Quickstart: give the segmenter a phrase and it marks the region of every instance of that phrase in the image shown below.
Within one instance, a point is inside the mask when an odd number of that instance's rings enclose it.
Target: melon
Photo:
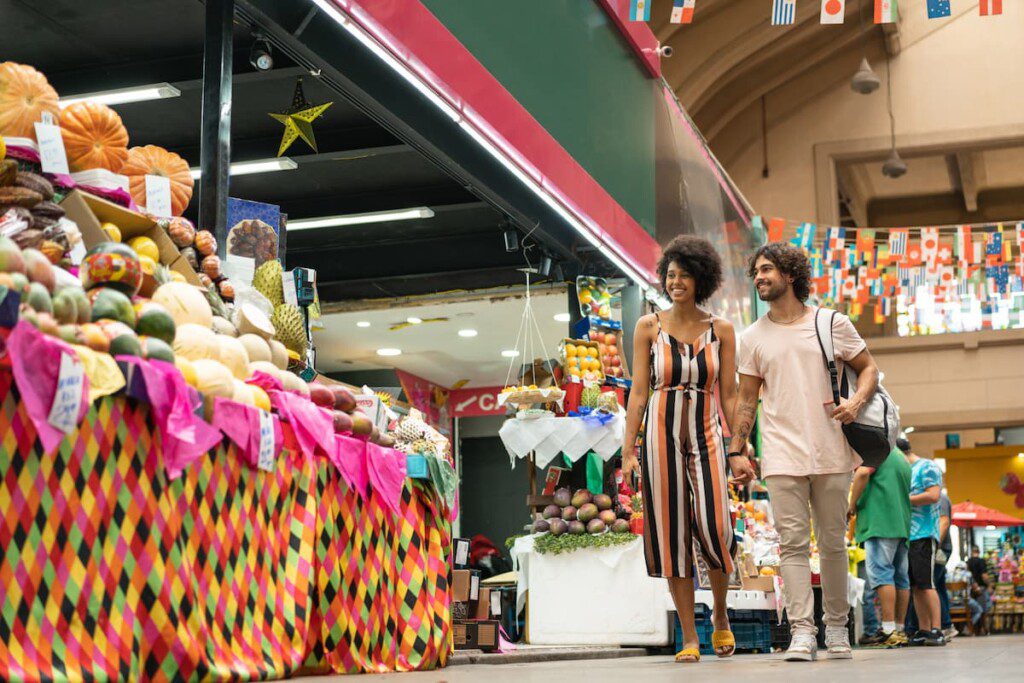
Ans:
[[[190,386],[195,387],[197,383],[197,377],[195,369],[191,361],[185,358],[175,355],[174,362],[179,371],[182,375],[186,383]]]
[[[270,362],[272,358],[270,347],[265,339],[256,334],[243,334],[238,338],[240,343],[244,346],[248,354],[250,362],[261,361]]]
[[[163,306],[169,313],[176,325],[183,325],[189,323],[200,325],[207,328],[211,328],[213,315],[209,304],[205,296],[197,287],[181,282],[169,282],[158,287],[152,298],[154,302]]]
[[[115,337],[111,340],[109,353],[113,356],[127,355],[128,356],[142,356],[142,347],[139,339],[134,333],[128,332]]]
[[[293,373],[285,371],[279,374],[279,376],[284,385],[285,389],[289,391],[307,396],[309,396],[309,390],[308,386],[303,380]]]
[[[240,379],[235,378],[233,381],[233,393],[232,400],[245,405],[255,406],[255,402],[253,396],[250,386]]]
[[[261,387],[253,385],[248,385],[253,396],[255,407],[269,412],[271,409],[271,404],[269,396]]]
[[[91,320],[91,304],[87,295],[80,287],[76,286],[77,287],[60,290],[60,293],[70,297],[74,300],[77,314],[76,322],[79,324],[89,323]]]
[[[131,295],[136,294],[142,284],[143,274],[137,253],[126,245],[116,242],[100,242],[90,249],[80,265],[79,274],[84,287],[88,289],[98,286],[110,287]]]
[[[221,335],[232,337],[238,337],[238,331],[233,324],[223,317],[217,316],[213,316],[212,326],[215,332]]]
[[[177,327],[173,345],[173,349],[176,354],[192,361],[205,360],[219,360],[220,352],[217,335],[208,327],[192,323],[185,323]]]
[[[230,369],[234,377],[240,380],[246,379],[249,375],[248,367],[249,365],[249,357],[243,344],[237,338],[219,335],[216,338],[219,348],[219,358],[220,362]]]
[[[238,306],[233,318],[234,325],[236,326],[241,334],[255,334],[269,340],[276,332],[274,327],[269,318],[256,305],[249,303]]]
[[[286,347],[280,342],[275,339],[268,340],[271,351],[271,362],[282,371],[287,370],[289,359]]]
[[[91,302],[91,318],[93,322],[103,319],[114,320],[133,328],[136,322],[135,311],[129,298],[119,290],[103,287],[90,290],[89,295]]]
[[[38,312],[43,312],[52,313],[54,309],[50,295],[46,287],[42,284],[38,282],[32,282],[29,286],[29,290],[24,302]]]
[[[142,337],[141,341],[144,358],[165,361],[173,364],[175,360],[175,355],[170,345],[166,342],[156,337]]]
[[[232,398],[234,394],[234,379],[230,370],[218,361],[207,359],[193,360],[193,365],[196,375],[196,388],[202,393],[209,396],[218,396],[226,398]]]
[[[78,318],[77,307],[75,299],[69,290],[64,289],[55,294],[52,300],[53,312],[55,317],[60,324],[72,324],[76,322]]]
[[[161,305],[150,302],[143,307],[137,319],[136,329],[139,334],[159,339],[166,344],[173,344],[175,337],[176,325],[169,313]]]
[[[278,380],[283,382],[282,377],[282,371],[274,365],[266,361],[252,361],[249,365],[250,377],[254,372],[258,371],[262,372]]]

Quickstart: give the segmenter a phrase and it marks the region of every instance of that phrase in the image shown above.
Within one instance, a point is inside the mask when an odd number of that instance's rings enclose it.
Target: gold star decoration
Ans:
[[[284,125],[284,130],[277,157],[282,156],[297,138],[302,138],[316,153],[317,147],[312,122],[323,114],[334,102],[329,102],[316,105],[309,103],[305,98],[302,85],[302,77],[297,79],[291,107],[283,113],[269,113],[270,116]]]

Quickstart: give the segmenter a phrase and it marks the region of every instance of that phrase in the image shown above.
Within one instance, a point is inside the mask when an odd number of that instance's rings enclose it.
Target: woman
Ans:
[[[711,244],[705,239],[687,235],[676,237],[664,250],[657,269],[665,293],[673,303],[670,310],[644,316],[637,323],[634,339],[633,383],[628,404],[622,470],[625,477],[641,469],[636,446],[637,435],[646,413],[646,430],[641,456],[645,555],[649,576],[667,578],[684,635],[684,647],[676,656],[676,662],[699,662],[699,642],[694,620],[693,551],[699,552],[708,567],[714,597],[712,646],[719,657],[730,657],[736,648],[726,609],[727,578],[733,572],[735,543],[729,505],[723,425],[713,393],[717,382],[725,415],[733,415],[737,398],[735,330],[730,323],[699,308],[721,285],[723,264]],[[731,464],[737,482],[753,479],[753,472],[745,454],[733,458]]]

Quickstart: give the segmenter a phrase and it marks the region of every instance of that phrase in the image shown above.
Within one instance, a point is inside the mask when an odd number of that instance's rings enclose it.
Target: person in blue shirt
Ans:
[[[910,581],[915,609],[919,624],[919,631],[910,638],[910,645],[944,646],[946,641],[941,629],[941,614],[939,597],[934,582],[934,566],[940,540],[940,528],[939,524],[942,472],[934,462],[920,457],[911,450],[906,456],[911,468],[910,502],[912,506],[908,556]]]

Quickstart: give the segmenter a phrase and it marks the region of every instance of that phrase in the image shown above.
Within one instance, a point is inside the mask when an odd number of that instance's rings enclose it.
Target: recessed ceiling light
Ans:
[[[509,350],[503,350],[501,353],[502,356],[508,358],[514,358],[520,355],[519,351],[514,349]]]
[[[397,356],[402,354],[401,349],[391,348],[381,348],[377,350],[377,355],[386,357]]]
[[[113,106],[121,104],[177,97],[181,95],[180,90],[168,83],[156,83],[147,85],[124,88],[99,92],[86,93],[64,97],[59,100],[59,106],[63,108],[75,103],[86,101]]]
[[[298,165],[294,160],[288,157],[279,157],[281,158],[265,159],[238,162],[230,164],[230,176],[236,176],[287,170],[295,170]],[[201,176],[201,168],[194,167],[190,169],[190,174],[193,179],[199,179]]]
[[[415,317],[408,317],[406,321],[410,324],[417,325],[422,323],[423,322],[421,318]]]
[[[368,321],[360,321],[356,323],[357,327],[362,328],[369,328],[372,324]]]
[[[430,218],[434,216],[434,211],[426,207],[411,208],[364,213],[306,218],[289,220],[287,229],[291,231],[297,230],[365,224],[403,220],[408,220]]]
[[[478,335],[478,331],[474,329],[463,329],[459,330],[458,334],[460,337],[469,338],[475,337]]]
[[[568,313],[558,313],[554,315],[554,321],[565,323],[571,321],[571,315]]]

